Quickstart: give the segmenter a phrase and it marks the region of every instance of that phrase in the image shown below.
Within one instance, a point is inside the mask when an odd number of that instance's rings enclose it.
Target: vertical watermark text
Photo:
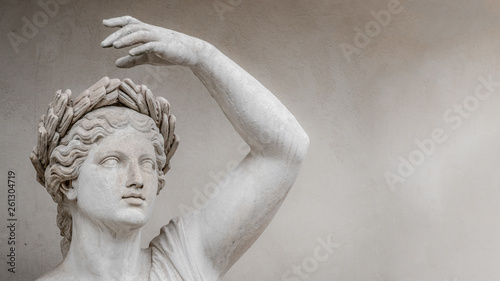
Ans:
[[[7,175],[7,195],[7,210],[8,214],[7,223],[8,234],[9,233],[7,241],[8,247],[7,245],[8,251],[7,258],[8,270],[11,274],[16,272],[16,224],[17,220],[16,215],[16,175],[14,171],[9,171]]]

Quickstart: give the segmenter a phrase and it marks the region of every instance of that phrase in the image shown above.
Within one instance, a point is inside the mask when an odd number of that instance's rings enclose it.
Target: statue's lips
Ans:
[[[122,196],[122,199],[129,199],[130,201],[134,200],[132,201],[144,201],[145,199],[141,194],[137,194],[133,193],[134,194],[130,194]]]

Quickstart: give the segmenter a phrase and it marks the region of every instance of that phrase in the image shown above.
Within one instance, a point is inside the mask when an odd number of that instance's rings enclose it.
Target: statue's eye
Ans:
[[[101,161],[101,165],[107,167],[115,167],[119,165],[119,159],[115,157],[108,157]]]
[[[155,170],[155,164],[153,160],[149,159],[146,159],[142,161],[141,166],[145,169],[150,170],[152,170],[150,171]]]

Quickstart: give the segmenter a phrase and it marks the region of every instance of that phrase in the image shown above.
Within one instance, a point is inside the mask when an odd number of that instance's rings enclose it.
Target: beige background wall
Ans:
[[[35,178],[28,156],[34,144],[37,122],[58,88],[71,88],[76,95],[105,75],[118,78],[130,77],[136,83],[146,83],[171,102],[182,141],[151,221],[144,230],[144,245],[159,232],[159,227],[188,207],[201,203],[204,187],[215,181],[211,175],[225,173],[227,165],[243,157],[245,148],[203,86],[187,69],[143,67],[127,70],[116,69],[113,63],[124,52],[101,49],[98,43],[112,31],[101,26],[101,19],[129,14],[147,22],[178,30],[211,42],[255,76],[281,99],[308,132],[311,139],[311,147],[298,180],[273,222],[246,255],[233,267],[224,280],[317,280],[390,281],[497,280],[500,276],[500,135],[500,83],[491,82],[486,88],[484,80],[500,81],[500,3],[495,0],[460,1],[404,0],[342,1],[311,0],[279,1],[224,0],[208,1],[60,1],[58,11],[49,16],[35,1],[2,0],[0,6],[1,35],[0,104],[0,280],[31,280],[60,263],[59,236],[55,222],[56,206]],[[8,273],[7,173],[10,169],[16,173],[16,274]],[[14,48],[7,34],[23,36],[24,17],[33,23],[33,15],[39,27]],[[328,238],[335,246],[331,253],[317,250]],[[375,23],[373,13],[391,14],[381,24]],[[387,172],[400,177],[392,187],[386,179]],[[357,34],[366,28],[371,38]],[[481,99],[474,98],[477,89]]]

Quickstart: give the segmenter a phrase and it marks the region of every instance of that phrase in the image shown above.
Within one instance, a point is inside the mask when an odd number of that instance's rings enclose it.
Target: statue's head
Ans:
[[[64,256],[68,250],[72,234],[72,212],[77,211],[99,220],[111,220],[115,223],[120,223],[141,226],[149,219],[154,203],[154,198],[164,186],[163,176],[169,169],[169,161],[178,146],[178,139],[174,132],[175,117],[169,114],[169,103],[161,97],[155,98],[144,85],[138,86],[128,79],[121,81],[105,77],[76,98],[73,105],[70,91],[57,92],[54,102],[50,104],[47,114],[43,116],[39,126],[37,143],[30,157],[37,172],[37,180],[44,186],[58,205],[57,223],[63,237],[61,248]]]

